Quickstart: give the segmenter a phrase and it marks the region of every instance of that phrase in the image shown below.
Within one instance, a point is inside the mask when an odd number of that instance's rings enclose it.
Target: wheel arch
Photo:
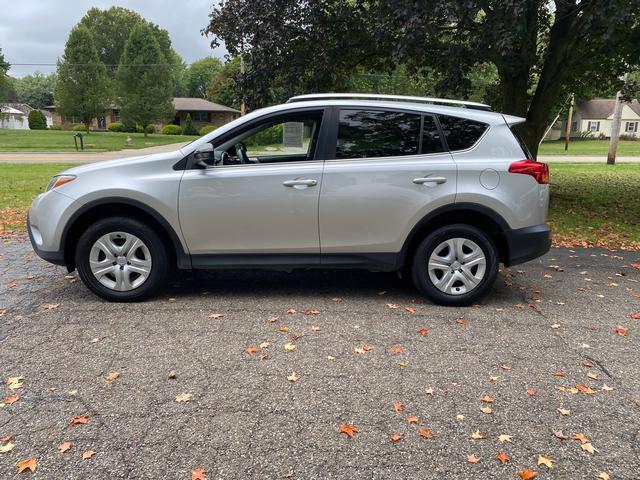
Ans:
[[[502,216],[493,210],[482,205],[471,203],[459,203],[451,205],[444,206],[434,210],[421,219],[410,232],[405,241],[401,252],[400,265],[409,265],[420,242],[432,231],[446,225],[458,223],[467,224],[479,228],[489,235],[498,250],[499,260],[506,264],[509,258],[509,247],[503,232],[510,230],[509,226]]]
[[[124,197],[106,197],[86,204],[76,211],[69,220],[62,233],[61,244],[63,248],[65,264],[70,272],[75,269],[75,252],[78,240],[84,229],[97,220],[111,216],[120,216],[137,219],[150,225],[164,240],[172,257],[172,262],[180,268],[191,268],[190,258],[183,247],[177,233],[165,218],[154,209],[139,201]]]

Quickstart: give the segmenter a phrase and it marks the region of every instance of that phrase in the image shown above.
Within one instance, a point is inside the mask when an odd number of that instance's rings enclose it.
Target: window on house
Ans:
[[[192,120],[196,122],[208,122],[208,112],[192,112],[191,115]]]
[[[589,121],[588,124],[588,131],[592,132],[596,132],[600,130],[600,121]]]
[[[119,110],[114,110],[113,114],[114,116],[114,122],[122,122],[122,120],[121,115]]]
[[[625,128],[625,132],[628,133],[636,133],[638,130],[638,122],[626,122]]]
[[[571,130],[572,132],[576,132],[578,129],[578,122],[576,121],[572,121]]]

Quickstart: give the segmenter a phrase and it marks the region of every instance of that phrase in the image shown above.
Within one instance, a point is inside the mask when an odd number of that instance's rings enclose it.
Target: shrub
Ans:
[[[88,132],[88,130],[89,130],[87,126],[83,124],[77,124],[72,127],[72,131],[76,131],[77,132],[79,131],[84,132]]]
[[[214,125],[204,125],[206,126],[201,127],[199,131],[199,135],[202,136],[203,136],[218,128],[218,126]]]
[[[185,125],[183,131],[183,135],[198,135],[198,131],[195,127],[191,118],[190,114],[187,114],[185,121]]]
[[[135,122],[133,122],[125,120],[123,123],[123,130],[121,131],[128,133],[135,133],[136,131],[136,126]]]
[[[144,133],[144,129],[141,124],[136,124],[135,129],[135,133]]]
[[[181,127],[177,125],[176,125],[168,124],[170,125],[166,125],[161,129],[161,133],[167,135],[181,135],[182,131]]]
[[[283,124],[278,124],[263,130],[251,136],[245,141],[248,146],[262,146],[281,143],[283,140]]]
[[[155,125],[151,124],[152,125],[147,125],[144,130],[145,133],[150,134],[151,134],[155,133],[156,130]]]
[[[121,122],[112,122],[114,123],[110,123],[107,125],[107,129],[112,132],[123,132],[124,130],[124,124]]]
[[[50,130],[62,130],[63,128],[63,126],[59,124],[53,124],[52,126],[51,124]]]
[[[31,110],[28,115],[28,125],[31,130],[43,130],[47,129],[46,119],[43,113],[39,110]]]

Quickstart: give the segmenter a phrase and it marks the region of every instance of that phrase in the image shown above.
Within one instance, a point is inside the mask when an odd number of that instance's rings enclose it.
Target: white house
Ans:
[[[34,108],[27,104],[23,103],[5,103],[0,105],[0,129],[29,129],[28,120],[28,115]],[[44,114],[48,129],[53,125],[53,118],[51,112],[44,110],[39,110]]]
[[[611,134],[612,122],[615,105],[615,99],[606,99],[599,98],[586,101],[577,101],[574,111],[571,128],[571,137],[586,136],[595,138],[602,137],[610,138]],[[640,138],[640,104],[636,99],[631,102],[624,103],[621,118],[620,135],[632,136]],[[544,140],[555,140],[564,137],[566,129],[566,120],[556,123],[546,136]]]

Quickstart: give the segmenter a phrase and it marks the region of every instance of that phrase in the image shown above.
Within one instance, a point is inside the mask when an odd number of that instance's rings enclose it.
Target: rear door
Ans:
[[[407,110],[395,110],[364,107],[360,108],[341,108],[333,113],[336,150],[331,159],[326,161],[320,198],[319,219],[321,254],[362,253],[398,253],[410,231],[419,220],[432,210],[455,201],[457,176],[455,163],[442,142],[442,136],[435,116]]]

